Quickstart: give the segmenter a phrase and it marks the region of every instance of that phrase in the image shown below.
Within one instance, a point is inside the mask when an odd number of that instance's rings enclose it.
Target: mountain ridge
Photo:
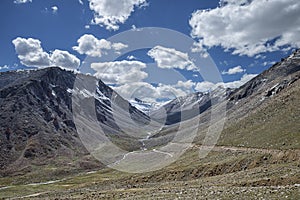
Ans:
[[[0,111],[1,115],[0,125],[2,134],[0,136],[0,168],[13,172],[19,166],[28,166],[28,163],[48,163],[55,162],[55,157],[61,156],[66,159],[62,163],[71,162],[75,157],[84,159],[72,165],[77,165],[75,168],[89,156],[88,152],[83,145],[79,136],[76,131],[76,127],[73,120],[72,105],[72,90],[77,74],[55,67],[39,70],[0,73],[0,77],[7,77],[7,73],[10,77],[0,81]],[[127,101],[114,92],[101,81],[89,76],[79,75],[90,80],[97,80],[100,90],[106,95],[112,95],[113,92],[118,99],[116,102],[120,107],[124,107],[129,109],[135,119],[142,122],[148,120],[147,116],[128,104],[126,107]],[[100,120],[106,118],[101,123],[114,130],[118,130],[118,127],[113,122],[110,115],[99,112],[96,117]],[[125,141],[124,148],[138,148],[141,142],[134,142],[128,135],[121,136]],[[107,102],[98,100],[93,97],[86,97],[92,99],[95,103],[95,108],[107,111],[110,106]],[[5,131],[8,127],[11,133],[9,142],[5,137]],[[90,158],[87,159],[91,160],[91,166],[95,167],[97,162]],[[46,158],[52,158],[47,160]]]
[[[91,157],[78,136],[73,118],[72,107],[72,93],[77,91],[73,86],[77,76],[86,78],[92,82],[96,82],[94,77],[65,71],[56,67],[39,70],[0,73],[0,125],[1,129],[0,142],[1,150],[0,154],[1,174],[4,175],[32,171],[34,165],[46,165],[51,163],[57,166],[64,166],[69,162],[73,170],[84,169],[92,169],[103,166],[97,161]],[[240,123],[248,123],[241,121],[254,114],[256,109],[264,105],[268,106],[270,102],[285,90],[299,84],[300,59],[298,50],[286,59],[284,59],[234,91],[223,89],[221,100],[227,102],[227,122],[218,144],[223,145],[231,144],[236,146],[243,145],[252,145],[241,142],[242,134],[235,135],[242,125],[234,126]],[[195,144],[200,144],[209,124],[211,108],[211,99],[208,94],[200,93],[191,94],[186,97],[179,97],[184,99],[190,97],[191,102],[181,102],[175,99],[162,107],[163,112],[168,112],[167,124],[155,134],[142,141],[138,138],[132,137],[121,131],[119,127],[114,123],[113,118],[108,112],[112,104],[101,97],[110,99],[112,94],[117,94],[102,82],[97,80],[100,92],[86,93],[88,99],[92,103],[96,101],[95,107],[99,110],[97,118],[108,132],[119,134],[108,134],[114,143],[129,151],[133,151],[142,148],[151,149],[171,141],[178,128],[178,122],[189,124],[193,124],[193,118],[200,116],[201,129],[195,140]],[[149,119],[145,114],[138,110],[121,97],[118,97],[115,105],[125,112],[129,110],[135,120],[140,120],[140,124],[147,124]],[[7,141],[5,133],[8,126],[11,130],[10,141]],[[187,112],[187,119],[180,119],[181,111]],[[120,120],[124,115],[120,111]],[[85,87],[83,83],[79,81],[82,87]],[[157,117],[158,121],[163,119]]]

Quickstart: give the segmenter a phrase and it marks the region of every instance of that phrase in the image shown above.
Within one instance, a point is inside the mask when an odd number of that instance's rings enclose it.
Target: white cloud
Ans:
[[[223,71],[222,74],[224,75],[228,74],[226,75],[231,75],[245,72],[246,70],[241,67],[241,66],[238,66],[228,69],[228,71]]]
[[[41,42],[37,39],[29,38],[27,39],[18,37],[12,41],[15,47],[16,52],[21,63],[22,64],[26,66],[42,68],[44,67],[48,67],[54,65],[59,66],[63,68],[76,69],[80,64],[80,60],[75,56],[66,51],[59,50],[55,50],[51,53],[50,54],[44,51],[41,45]]]
[[[90,29],[90,25],[85,25],[85,29]]]
[[[135,30],[138,28],[134,25],[132,25],[132,29]]]
[[[263,63],[263,66],[267,66],[270,65],[270,66],[275,64],[277,62],[275,61],[267,61]]]
[[[83,54],[84,54],[95,57],[101,57],[103,53],[104,53],[108,50],[112,49],[116,51],[117,52],[123,49],[128,47],[128,46],[122,43],[111,43],[111,42],[104,39],[98,39],[94,36],[89,34],[86,34],[82,36],[77,40],[78,46],[74,46],[73,49],[77,51],[78,53]]]
[[[200,92],[205,92],[213,90],[217,88],[218,87],[233,88],[237,88],[243,85],[258,75],[259,74],[244,74],[241,78],[241,79],[236,81],[224,83],[218,83],[206,82],[208,81],[201,82],[196,84],[195,89],[196,90]]]
[[[90,67],[96,71],[95,76],[100,79],[107,84],[125,84],[137,82],[141,82],[143,79],[147,78],[148,74],[141,69],[146,68],[146,64],[139,61],[129,61],[125,60],[121,61],[110,62],[96,63],[92,63]]]
[[[237,88],[243,85],[258,75],[259,74],[244,74],[241,79],[236,81],[224,83],[225,88]]]
[[[119,24],[124,24],[136,7],[141,8],[139,7],[147,6],[147,4],[146,0],[89,0],[90,3],[89,6],[92,11],[94,11],[94,16],[93,23],[96,24],[103,26],[108,30],[118,30],[119,28]]]
[[[9,68],[9,66],[7,65],[3,65],[5,66],[0,66],[0,70],[10,69]]]
[[[122,85],[115,87],[113,87],[113,89],[126,99],[132,99],[136,97],[146,101],[153,102],[155,102],[156,97],[160,96],[159,95],[159,93],[155,87],[148,83],[144,82],[134,82],[136,83],[131,83]]]
[[[136,60],[138,58],[134,57],[136,56],[131,55],[127,56],[127,59],[130,60]]]
[[[172,99],[179,96],[183,96],[194,91],[193,88],[196,85],[190,80],[184,81],[180,80],[175,84],[171,85],[165,84],[152,85],[148,83],[143,81],[149,75],[142,69],[146,68],[146,64],[139,61],[134,61],[129,59],[137,59],[133,56],[128,56],[127,58],[128,60],[109,62],[97,63],[92,63],[90,67],[96,71],[95,76],[101,79],[104,83],[108,84],[113,85],[113,89],[115,90],[126,99],[131,99],[135,97],[148,101],[153,102],[158,101],[162,99]]]
[[[123,97],[127,99],[132,99],[136,97],[145,101],[152,102],[156,102],[160,99],[173,99],[176,97],[187,95],[186,91],[179,88],[174,85],[169,85],[159,84],[159,85],[155,87],[152,85],[148,83],[144,82],[133,82],[135,83],[125,84],[120,86],[114,87],[112,88],[116,91]]]
[[[17,4],[29,3],[30,2],[31,4],[32,0],[14,0],[14,3]]]
[[[103,81],[104,83],[113,85],[113,89],[115,90],[126,99],[131,99],[135,97],[148,101],[154,102],[160,99],[172,99],[178,96],[183,96],[193,91],[193,87],[195,84],[191,80],[183,81],[178,81],[177,84],[172,85],[162,84],[155,85],[155,86],[143,81],[144,79],[148,77],[148,74],[142,70],[146,68],[146,64],[139,61],[132,61],[124,60],[120,61],[97,63],[92,63],[90,67],[96,71],[95,76]]]
[[[255,56],[255,59],[262,59],[262,60],[266,59],[266,55],[260,54],[259,54]]]
[[[204,81],[203,82],[197,83],[195,87],[195,90],[201,92],[206,92],[212,90],[217,87],[216,84],[212,83],[213,82]]]
[[[200,40],[199,47],[204,49],[216,46],[220,46],[229,51],[232,51],[233,54],[244,55],[251,57],[264,52],[270,52],[279,50],[285,46],[300,47],[300,0],[245,0],[241,1],[227,0],[222,0],[220,3],[221,6],[214,9],[206,10],[199,10],[193,13],[189,22],[192,29],[191,35]]]
[[[194,42],[192,48],[191,46],[191,51],[194,52],[199,52],[200,54],[200,56],[204,57],[202,58],[207,58],[209,55],[206,48],[204,46],[203,40],[201,40],[197,42]]]
[[[172,99],[176,97],[183,96],[187,95],[189,92],[180,88],[179,88],[175,85],[176,86],[172,85],[169,85],[159,84],[157,88],[158,92],[159,92],[159,96],[158,96],[159,98]]]
[[[176,86],[180,88],[183,88],[185,90],[192,90],[193,86],[195,86],[195,83],[190,80],[186,80],[188,81],[183,82],[185,81],[178,81]]]
[[[197,70],[197,68],[194,64],[190,59],[187,53],[184,53],[171,48],[167,48],[160,46],[156,46],[149,51],[148,50],[148,55],[154,59],[158,66],[158,67],[163,68],[169,69],[176,68],[190,70]]]
[[[117,50],[115,51],[119,51],[123,49],[128,47],[129,46],[122,43],[112,43],[111,47],[112,45],[112,49]]]
[[[80,60],[75,56],[66,51],[58,50],[54,50],[50,55],[51,65],[56,66],[63,66],[64,68],[73,69],[77,69],[80,64]]]
[[[82,5],[83,5],[83,1],[82,0],[78,0],[78,2]]]
[[[48,53],[44,52],[41,46],[41,42],[39,40],[31,38],[25,39],[27,38],[21,38],[19,37],[15,39],[11,42],[14,44],[16,52],[17,53],[21,63],[26,66],[43,67],[49,66],[50,64],[50,58]]]
[[[56,6],[52,6],[51,9],[52,9],[52,13],[55,14],[58,12],[58,7]]]

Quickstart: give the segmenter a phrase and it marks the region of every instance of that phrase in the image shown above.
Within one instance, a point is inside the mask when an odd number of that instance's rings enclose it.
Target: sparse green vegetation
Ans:
[[[244,194],[250,195],[249,199],[255,198],[255,194],[261,194],[262,197],[267,194],[271,194],[270,198],[283,197],[287,196],[291,199],[295,199],[299,197],[299,192],[300,168],[300,158],[298,153],[296,157],[291,156],[292,152],[286,154],[285,158],[281,157],[275,152],[264,153],[254,149],[253,151],[224,149],[218,147],[204,159],[199,159],[198,154],[198,149],[194,148],[185,153],[181,158],[171,165],[161,170],[142,174],[130,174],[121,172],[106,168],[101,170],[81,173],[75,176],[68,176],[62,179],[38,184],[8,184],[13,182],[14,177],[0,179],[2,185],[13,186],[7,188],[1,189],[0,198],[15,197],[22,197],[34,194],[39,194],[35,197],[31,195],[28,199],[39,199],[48,198],[53,199],[57,198],[62,199],[72,198],[83,199],[106,198],[110,199],[119,198],[127,199],[140,197],[149,198],[163,197],[169,199],[181,196],[186,198],[195,197],[199,198],[213,196],[225,199],[237,199],[243,197]]]
[[[226,128],[223,132],[219,140],[218,144],[232,146],[240,146],[261,148],[284,149],[300,149],[300,102],[300,84],[298,80],[287,90],[279,94],[278,98],[274,99],[274,101],[268,102],[260,108],[255,110],[254,112],[250,112],[248,116],[234,124]]]

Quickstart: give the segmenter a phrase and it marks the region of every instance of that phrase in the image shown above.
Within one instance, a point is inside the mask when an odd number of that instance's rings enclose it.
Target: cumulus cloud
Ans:
[[[178,81],[175,85],[161,84],[161,83],[153,85],[144,81],[148,77],[147,73],[142,70],[146,68],[145,63],[139,61],[129,60],[124,60],[120,61],[95,63],[91,63],[91,68],[97,72],[94,75],[105,83],[111,85],[115,91],[116,91],[126,99],[131,99],[135,97],[142,99],[146,101],[154,102],[163,99],[172,99],[179,96],[183,96],[193,91],[193,87],[195,84],[191,80],[183,81]]]
[[[146,101],[153,102],[155,102],[156,97],[160,96],[156,88],[150,84],[145,82],[134,82],[136,83],[131,83],[113,87],[113,89],[126,99],[132,99],[136,97]]]
[[[196,83],[192,82],[192,80],[189,80],[185,81],[178,81],[176,86],[180,88],[183,88],[185,90],[192,90],[192,89],[195,84]]]
[[[92,11],[94,11],[94,18],[92,22],[99,25],[104,26],[108,30],[118,30],[119,28],[119,24],[124,24],[127,19],[128,19],[132,12],[134,12],[135,8],[139,8],[144,6],[148,6],[146,0],[89,0],[90,3],[89,6]]]
[[[241,66],[238,66],[228,69],[228,71],[223,71],[222,74],[225,75],[231,75],[245,72],[246,70],[241,67]]]
[[[17,4],[29,3],[30,2],[31,4],[32,0],[14,0],[14,3]]]
[[[236,81],[224,83],[218,83],[206,82],[208,81],[201,82],[196,84],[195,89],[196,90],[200,92],[205,92],[213,90],[217,88],[218,87],[233,88],[237,88],[243,85],[258,75],[259,74],[244,74],[241,78],[241,79]]]
[[[159,84],[156,88],[159,93],[159,98],[168,99],[172,99],[176,97],[188,95],[188,91],[184,90],[183,89],[178,87],[175,85],[171,85]]]
[[[94,36],[90,34],[86,34],[82,36],[77,40],[78,46],[74,46],[73,49],[79,53],[81,54],[85,54],[89,56],[96,57],[101,57],[103,53],[106,53],[106,51],[112,49],[116,51],[117,52],[123,49],[128,47],[128,46],[122,43],[111,43],[111,42],[104,39],[98,39]]]
[[[125,60],[121,61],[108,62],[96,63],[92,63],[90,67],[96,71],[94,75],[98,78],[99,78],[107,84],[125,84],[137,82],[141,82],[143,79],[147,78],[148,74],[141,69],[146,68],[146,64],[139,61],[130,61]]]
[[[205,81],[202,82],[198,83],[197,83],[195,87],[195,90],[201,92],[205,92],[215,89],[217,86],[218,85],[211,82]]]
[[[198,42],[194,42],[192,48],[191,46],[191,51],[194,52],[199,52],[200,54],[200,56],[204,57],[202,58],[207,58],[209,55],[209,53],[208,53],[206,48],[204,46],[203,40],[199,40]]]
[[[75,56],[71,54],[67,51],[58,50],[54,50],[50,55],[51,66],[52,65],[57,66],[61,66],[72,69],[77,69],[80,64],[80,60]]]
[[[296,0],[276,0],[272,1],[266,0],[244,0],[240,1],[228,0],[220,0],[220,6],[214,9],[206,10],[199,10],[193,13],[189,23],[192,28],[191,36],[199,39],[198,49],[201,50],[216,46],[220,46],[228,51],[232,51],[232,54],[245,55],[252,57],[261,53],[277,51],[286,46],[300,48],[300,1]]]
[[[39,40],[31,38],[25,39],[27,38],[21,38],[19,37],[15,39],[11,42],[14,44],[16,52],[17,53],[21,63],[26,66],[43,67],[49,66],[50,64],[50,58],[48,53],[43,51],[42,46],[41,48],[41,43]]]
[[[171,85],[159,84],[156,86],[154,86],[148,83],[144,82],[134,82],[136,83],[125,84],[120,86],[114,87],[112,88],[115,90],[122,96],[127,99],[132,99],[136,97],[145,101],[152,102],[156,102],[160,100],[161,99],[173,99],[176,97],[187,95],[186,91],[181,89],[181,88],[176,87],[176,85]]]
[[[112,43],[111,45],[112,49],[117,50],[115,51],[119,51],[123,49],[128,47],[129,46],[122,43]]]
[[[104,83],[112,85],[113,89],[117,91],[121,95],[125,98],[130,99],[136,97],[148,101],[154,102],[160,99],[172,99],[179,96],[183,96],[193,91],[193,87],[195,84],[191,80],[183,81],[179,81],[173,85],[161,84],[161,83],[153,85],[144,81],[144,79],[148,77],[148,74],[142,70],[146,68],[146,64],[142,62],[138,61],[133,61],[124,60],[120,61],[108,62],[96,63],[92,63],[90,67],[96,71],[95,76],[103,81]]]
[[[78,68],[80,64],[80,60],[75,56],[66,51],[59,50],[55,49],[52,53],[48,53],[44,51],[41,45],[41,43],[38,39],[28,38],[29,39],[18,37],[11,42],[15,45],[15,50],[21,63],[22,64],[26,66],[42,68],[44,67],[55,66],[59,66],[63,68],[74,69]]]
[[[56,14],[58,11],[58,7],[56,6],[52,6],[51,9],[53,14]]]
[[[158,67],[168,69],[176,68],[180,69],[193,70],[197,70],[197,68],[194,64],[190,59],[187,53],[184,53],[171,48],[167,48],[160,46],[156,46],[149,51],[148,50],[148,55],[154,59],[157,64]]]

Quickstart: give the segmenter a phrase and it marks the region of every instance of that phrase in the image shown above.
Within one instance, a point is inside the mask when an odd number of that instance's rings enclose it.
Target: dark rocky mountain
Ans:
[[[248,97],[257,92],[262,92],[264,93],[262,101],[266,98],[271,97],[277,94],[288,86],[291,85],[299,79],[300,73],[299,75],[300,67],[300,50],[296,51],[286,59],[282,59],[282,61],[275,64],[269,69],[265,71],[242,86],[234,91],[229,98],[230,101],[237,101]]]
[[[39,165],[46,164],[55,163],[61,166],[68,163],[76,168],[81,167],[86,168],[98,166],[97,162],[92,159],[83,145],[77,132],[73,117],[72,96],[77,93],[83,94],[85,104],[92,104],[91,107],[95,109],[97,114],[97,118],[102,126],[106,129],[114,141],[126,149],[139,148],[140,143],[137,139],[121,133],[123,132],[114,121],[112,114],[112,106],[118,107],[118,116],[122,118],[123,109],[125,113],[130,113],[132,119],[139,124],[147,123],[148,117],[130,104],[102,82],[93,77],[78,74],[55,67],[45,69],[25,71],[15,71],[0,73],[0,169],[4,172],[25,170],[30,167],[32,162]],[[85,90],[81,90],[84,86],[84,82],[92,82],[97,86],[97,90],[92,92]],[[76,80],[81,80],[77,82],[76,88],[73,87]],[[114,98],[113,102],[110,100]]]

